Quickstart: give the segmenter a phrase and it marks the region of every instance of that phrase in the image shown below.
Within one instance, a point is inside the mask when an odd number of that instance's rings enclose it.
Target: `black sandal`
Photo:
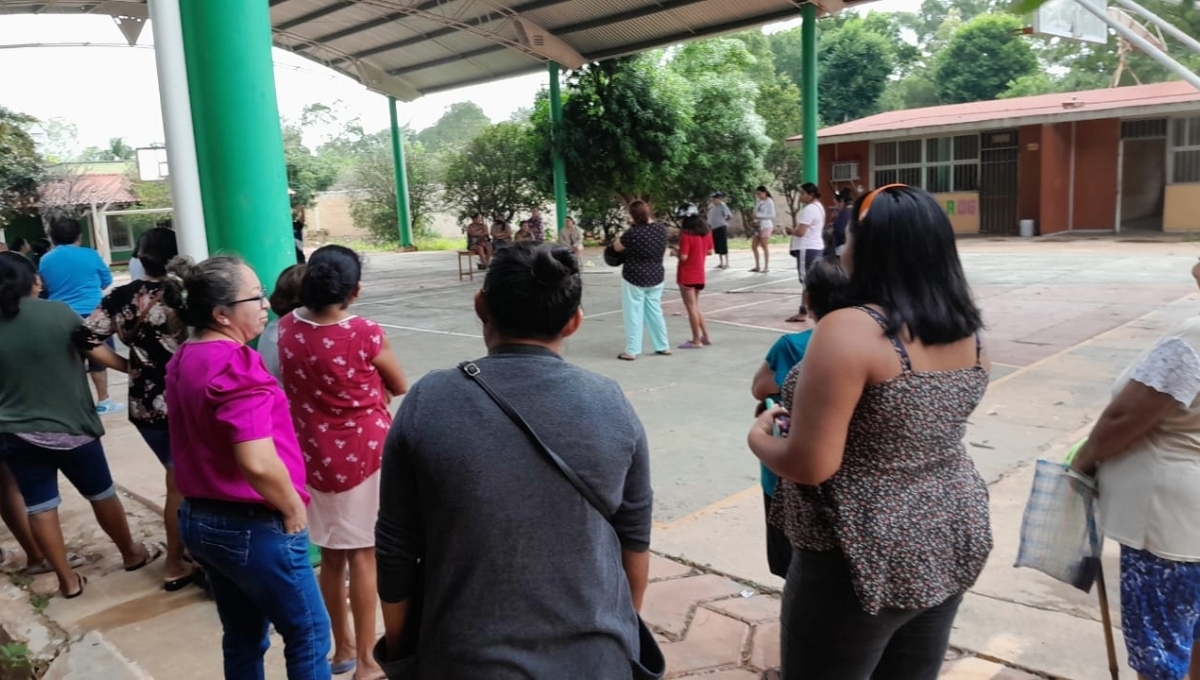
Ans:
[[[87,582],[87,578],[81,574],[75,573],[78,581],[78,590],[73,593],[67,593],[60,590],[60,593],[64,599],[74,599],[80,597],[83,593]]]
[[[134,572],[140,570],[160,558],[166,551],[165,545],[161,543],[152,544],[142,544],[147,554],[142,561],[135,565],[123,568],[127,572]]]

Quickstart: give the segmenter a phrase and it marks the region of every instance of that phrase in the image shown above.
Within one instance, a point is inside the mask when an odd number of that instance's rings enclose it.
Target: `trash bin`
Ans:
[[[1035,221],[1031,219],[1027,219],[1025,220],[1020,220],[1019,225],[1019,233],[1022,238],[1029,238],[1035,236]]]

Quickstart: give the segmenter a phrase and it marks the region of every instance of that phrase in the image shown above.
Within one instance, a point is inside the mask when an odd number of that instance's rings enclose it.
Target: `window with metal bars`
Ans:
[[[1162,138],[1167,136],[1168,121],[1164,118],[1152,119],[1124,120],[1121,123],[1121,139],[1139,139]]]
[[[1171,120],[1169,162],[1169,184],[1189,183],[1200,183],[1200,116],[1186,118],[1179,118]]]
[[[933,193],[944,193],[978,191],[980,147],[980,136],[975,134],[893,142],[881,142],[873,144],[874,156],[874,185],[878,187],[897,182],[922,188]]]

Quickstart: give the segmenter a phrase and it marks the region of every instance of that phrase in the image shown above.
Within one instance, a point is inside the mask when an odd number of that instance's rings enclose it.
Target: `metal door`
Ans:
[[[1018,233],[1018,169],[1019,139],[1018,130],[1009,130],[988,132],[981,135],[980,175],[979,189],[980,203],[980,233],[1014,235]]]

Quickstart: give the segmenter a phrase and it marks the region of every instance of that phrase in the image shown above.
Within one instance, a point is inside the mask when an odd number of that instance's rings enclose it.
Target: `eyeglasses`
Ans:
[[[230,302],[227,306],[231,307],[241,303],[254,302],[258,303],[260,306],[264,307],[267,305],[268,299],[266,295],[260,294],[261,295],[241,299]]]
[[[859,208],[858,221],[861,222],[866,218],[870,208],[875,200],[881,193],[894,188],[907,188],[907,185],[900,183],[893,183],[878,188],[869,193],[863,200]]]

